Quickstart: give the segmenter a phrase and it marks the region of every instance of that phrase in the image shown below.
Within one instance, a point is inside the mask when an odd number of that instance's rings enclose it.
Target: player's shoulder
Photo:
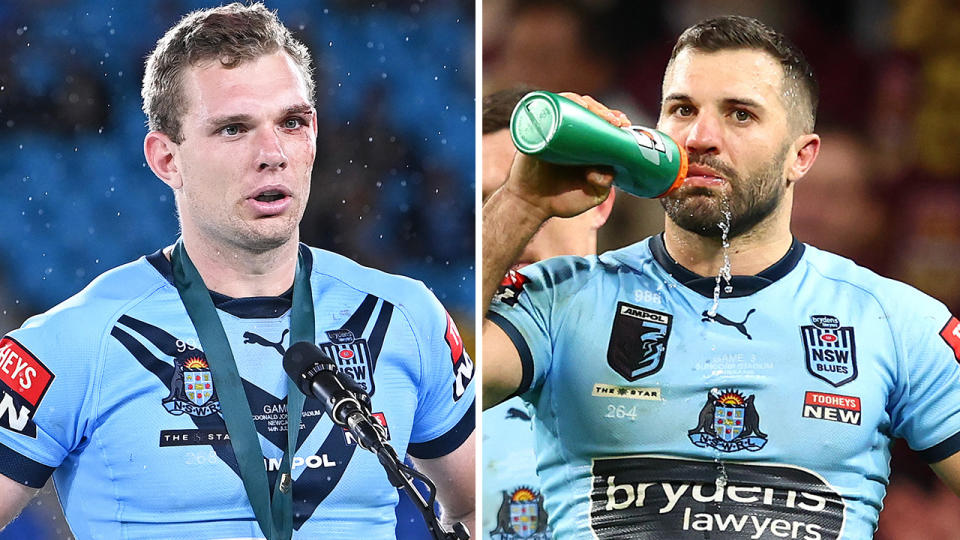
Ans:
[[[624,248],[599,255],[578,256],[566,255],[549,258],[522,268],[520,272],[526,279],[530,280],[532,288],[560,289],[566,292],[588,288],[607,276],[614,275],[624,271],[632,271],[643,266],[644,259],[649,256],[649,251],[646,247],[646,240]]]
[[[642,272],[646,267],[655,263],[655,256],[651,244],[655,242],[663,243],[659,236],[655,235],[633,244],[614,250],[608,251],[600,255],[598,262],[602,265],[604,271],[612,271],[619,272],[623,271]]]
[[[311,272],[315,279],[324,280],[330,287],[344,287],[375,296],[397,306],[411,310],[432,309],[440,305],[434,295],[422,281],[398,274],[394,274],[363,265],[345,256],[318,248],[310,247],[309,250],[313,259]]]
[[[931,313],[941,314],[947,310],[941,302],[910,285],[881,275],[847,258],[809,245],[805,245],[804,261],[810,278],[829,283],[831,288],[848,295],[854,295],[869,299],[877,303],[887,314],[904,314]]]

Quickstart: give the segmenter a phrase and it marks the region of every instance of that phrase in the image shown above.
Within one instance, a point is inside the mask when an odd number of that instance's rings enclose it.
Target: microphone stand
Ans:
[[[452,531],[445,530],[434,512],[434,507],[436,488],[427,476],[404,464],[398,457],[394,449],[387,443],[380,441],[380,443],[376,449],[371,449],[377,456],[381,464],[384,468],[391,483],[394,487],[403,488],[423,516],[428,529],[435,540],[469,540],[470,536],[463,524],[459,522],[455,523]],[[427,487],[429,494],[429,499],[425,500],[422,495],[412,483],[413,477],[421,480]]]
[[[344,388],[352,394],[356,401],[359,411],[347,417],[345,422],[350,431],[355,433],[358,445],[376,454],[387,475],[390,482],[395,488],[402,488],[407,494],[422,515],[426,525],[434,540],[470,540],[470,534],[461,522],[454,523],[452,532],[445,530],[433,509],[436,498],[436,486],[426,475],[407,465],[400,460],[395,450],[386,441],[386,432],[370,413],[370,398],[363,389],[350,377],[345,377]],[[430,495],[426,500],[413,484],[414,477],[424,483]],[[335,414],[330,415],[335,418]]]
[[[470,536],[462,522],[455,523],[452,531],[445,530],[434,512],[434,505],[436,498],[436,487],[427,476],[404,464],[398,457],[395,450],[386,442],[386,430],[373,418],[369,397],[361,386],[348,375],[339,374],[336,364],[325,355],[313,343],[302,342],[291,345],[284,355],[284,369],[302,392],[324,402],[325,411],[337,425],[347,428],[356,438],[359,446],[376,454],[392,485],[405,491],[423,516],[428,529],[435,540],[469,540]],[[429,497],[425,500],[412,483],[414,478],[421,480],[427,486]],[[320,384],[313,379],[324,373],[324,383]]]

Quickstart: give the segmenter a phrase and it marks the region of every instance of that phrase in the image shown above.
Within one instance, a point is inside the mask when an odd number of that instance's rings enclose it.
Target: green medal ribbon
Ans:
[[[221,406],[221,411],[238,465],[241,479],[259,525],[268,540],[289,540],[292,535],[292,487],[291,460],[295,453],[305,396],[289,378],[287,382],[287,448],[283,455],[278,477],[271,496],[262,449],[232,351],[208,289],[199,273],[184,249],[182,240],[178,240],[171,255],[174,283],[189,316],[197,332],[201,347],[206,357]],[[315,334],[313,302],[309,276],[303,256],[299,253],[294,282],[290,329],[290,345],[303,340],[314,344]]]

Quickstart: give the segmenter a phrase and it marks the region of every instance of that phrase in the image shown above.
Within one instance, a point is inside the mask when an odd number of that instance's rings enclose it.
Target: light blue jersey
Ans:
[[[220,410],[217,389],[191,323],[171,279],[170,262],[159,252],[101,275],[82,292],[48,312],[31,319],[0,343],[0,473],[28,486],[40,486],[52,474],[68,521],[77,539],[263,538],[241,481]],[[366,268],[335,254],[302,246],[301,253],[309,263],[318,345],[370,393],[374,415],[388,428],[390,443],[399,453],[421,458],[441,457],[458,448],[474,429],[472,366],[451,319],[433,295],[419,282]],[[352,436],[332,423],[319,401],[308,397],[304,407],[297,453],[293,460],[294,538],[393,538],[398,495],[374,455],[358,447]],[[262,447],[270,485],[274,484],[286,438],[286,379],[280,359],[288,345],[290,296],[235,299],[212,294],[236,360]]]
[[[482,501],[482,539],[487,540],[551,540],[551,536],[540,487],[540,481],[536,473],[536,459],[530,413],[526,404],[517,396],[483,412],[482,461],[483,488]]]
[[[782,260],[756,276],[735,276],[714,317],[710,314],[715,279],[698,277],[671,260],[660,236],[593,258],[561,257],[526,267],[496,294],[489,318],[507,332],[519,351],[523,365],[522,397],[535,407],[538,466],[552,527],[559,538],[703,539],[764,538],[863,540],[873,535],[888,480],[891,439],[903,438],[930,463],[960,451],[960,324],[943,305],[908,286],[878,276],[850,261],[796,242]]]

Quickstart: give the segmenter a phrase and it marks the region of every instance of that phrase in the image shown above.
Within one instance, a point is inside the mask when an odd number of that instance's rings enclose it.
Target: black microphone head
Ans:
[[[312,378],[320,371],[337,371],[336,363],[318,348],[314,343],[303,341],[292,344],[285,353],[282,361],[284,370],[302,392],[308,396],[313,396],[310,387]]]

